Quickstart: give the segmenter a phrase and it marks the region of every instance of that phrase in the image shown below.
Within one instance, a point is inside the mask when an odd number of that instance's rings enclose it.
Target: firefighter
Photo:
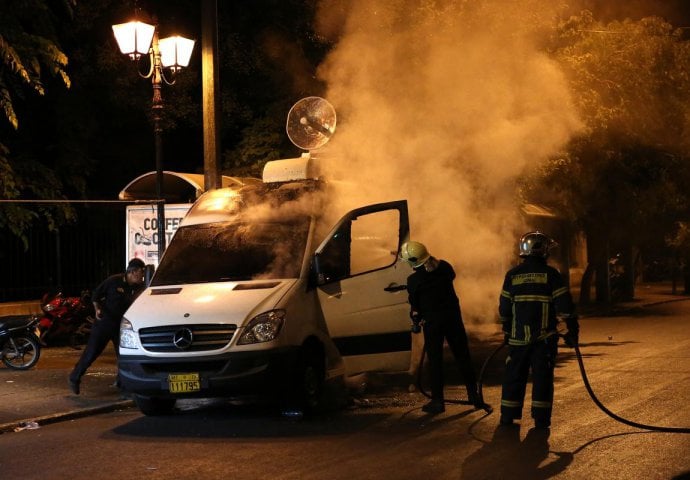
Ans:
[[[413,332],[416,325],[422,325],[426,352],[429,361],[431,382],[431,401],[421,407],[423,411],[432,414],[444,413],[443,342],[446,340],[460,368],[469,398],[469,402],[479,409],[484,407],[479,397],[475,374],[470,355],[465,329],[463,324],[459,301],[453,286],[455,272],[449,263],[431,256],[423,244],[410,240],[401,246],[401,258],[408,262],[415,271],[407,278],[407,288],[411,310],[410,315],[413,321]]]
[[[522,235],[519,245],[519,256],[523,258],[523,262],[506,273],[499,301],[499,310],[505,342],[509,347],[502,390],[500,425],[511,425],[515,419],[521,419],[527,380],[530,369],[532,374],[532,396],[531,413],[537,429],[549,429],[551,419],[554,385],[554,368],[557,351],[558,337],[556,329],[558,321],[557,315],[565,320],[568,330],[565,336],[566,343],[571,346],[577,343],[579,328],[574,306],[569,290],[559,272],[547,264],[549,250],[557,244],[543,232],[535,231]]]

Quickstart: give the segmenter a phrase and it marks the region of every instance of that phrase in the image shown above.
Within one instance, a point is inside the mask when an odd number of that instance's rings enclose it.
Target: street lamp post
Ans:
[[[164,199],[163,194],[163,166],[161,118],[164,104],[161,92],[161,87],[164,82],[169,85],[174,84],[174,75],[182,68],[188,65],[195,41],[178,36],[169,37],[159,40],[157,27],[138,21],[132,21],[127,23],[112,26],[114,34],[121,52],[127,55],[134,61],[139,61],[142,56],[149,56],[150,68],[147,74],[138,73],[143,78],[151,78],[153,88],[152,109],[155,149],[157,224],[156,229],[157,235],[158,259],[159,263],[165,250],[166,244]],[[170,80],[166,77],[165,69],[169,70],[171,76]]]

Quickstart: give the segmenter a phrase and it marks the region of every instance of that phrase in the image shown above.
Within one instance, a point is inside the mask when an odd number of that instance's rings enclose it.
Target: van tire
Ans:
[[[306,414],[313,413],[318,410],[321,405],[322,400],[325,375],[324,359],[317,349],[313,348],[303,348],[299,357],[294,382],[290,390],[292,390],[289,401],[293,406],[301,410]]]
[[[176,400],[175,398],[156,397],[151,397],[139,395],[134,395],[134,401],[140,411],[147,416],[155,416],[168,415],[172,413],[175,406]]]

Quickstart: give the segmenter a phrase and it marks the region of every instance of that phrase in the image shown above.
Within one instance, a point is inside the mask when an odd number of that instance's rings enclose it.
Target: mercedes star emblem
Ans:
[[[185,350],[189,348],[192,344],[193,340],[193,332],[188,328],[183,328],[174,333],[173,342],[176,347],[181,350]]]

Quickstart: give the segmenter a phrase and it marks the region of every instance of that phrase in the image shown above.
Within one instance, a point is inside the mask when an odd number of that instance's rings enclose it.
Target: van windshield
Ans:
[[[151,282],[151,286],[197,283],[266,279],[297,278],[300,272],[306,248],[310,222],[309,216],[287,221],[255,222],[224,222],[186,226],[178,229]]]

